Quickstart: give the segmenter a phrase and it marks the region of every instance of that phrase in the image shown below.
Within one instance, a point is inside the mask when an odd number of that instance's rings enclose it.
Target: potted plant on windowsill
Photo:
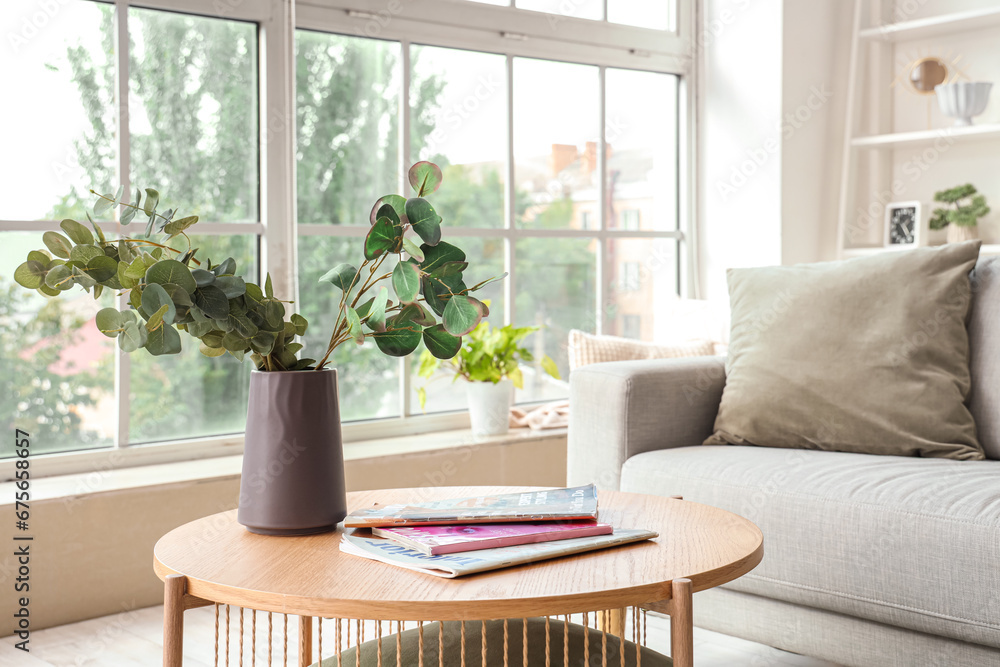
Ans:
[[[52,297],[77,286],[99,298],[106,288],[128,297],[128,309],[105,308],[96,315],[96,326],[128,353],[143,349],[156,356],[181,352],[181,331],[199,340],[201,352],[210,358],[229,354],[242,362],[248,356],[256,368],[251,377],[238,520],[252,532],[285,535],[314,533],[332,529],[347,514],[336,371],[326,366],[333,350],[351,341],[361,346],[369,339],[386,355],[401,357],[412,353],[423,342],[430,356],[451,359],[462,348],[462,338],[477,327],[489,308],[470,294],[502,276],[468,286],[463,277],[468,266],[464,251],[441,240],[441,220],[425,197],[437,190],[443,179],[439,167],[424,161],[412,166],[407,177],[417,196],[385,195],[374,204],[360,266],[339,263],[319,279],[342,292],[329,345],[319,361],[299,356],[308,323],[299,313],[286,317],[285,302],[275,297],[269,275],[263,287],[240,278],[233,258],[217,263],[199,257],[186,232],[199,221],[197,216],[178,217],[173,209],[160,212],[157,190],[137,190],[134,200],[99,193],[94,214],[102,215],[120,205],[120,224],[126,226],[140,213],[148,218],[143,238],[107,239],[99,226],[64,219],[60,226],[66,235],[50,230],[42,236],[47,250],[33,250],[13,275],[20,285]],[[381,268],[392,255],[398,261],[391,271]],[[184,249],[168,245],[178,238],[187,241]],[[163,242],[150,240],[154,230],[164,234]]]
[[[467,383],[466,387],[472,432],[477,436],[500,435],[507,433],[509,426],[509,415],[514,388],[523,388],[523,375],[519,363],[535,361],[533,354],[519,343],[540,327],[517,327],[506,325],[500,328],[491,328],[488,322],[483,321],[470,332],[458,353],[446,359],[424,351],[421,356],[418,373],[421,377],[430,378],[442,367],[453,373],[453,380],[464,379]],[[556,380],[560,378],[558,367],[547,354],[540,361],[541,368]],[[422,409],[426,403],[426,387],[420,387],[417,392]]]
[[[966,184],[949,189],[936,192],[934,197],[935,201],[953,205],[954,208],[939,208],[935,209],[929,222],[930,229],[935,230],[947,228],[947,241],[952,244],[974,239],[978,237],[977,231],[978,219],[988,214],[990,209],[986,202],[985,196],[981,195],[973,185]]]

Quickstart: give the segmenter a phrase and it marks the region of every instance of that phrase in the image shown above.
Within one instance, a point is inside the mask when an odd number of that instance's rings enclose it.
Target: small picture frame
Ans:
[[[907,202],[894,202],[886,205],[885,214],[885,224],[884,245],[888,248],[905,248],[918,247],[921,242],[921,201],[909,201]]]

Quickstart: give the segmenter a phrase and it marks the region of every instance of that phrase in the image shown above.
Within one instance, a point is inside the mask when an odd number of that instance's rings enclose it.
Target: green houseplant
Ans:
[[[979,218],[983,217],[991,211],[986,202],[985,196],[981,195],[971,183],[948,189],[936,192],[934,197],[935,201],[952,205],[952,208],[939,208],[935,209],[929,222],[930,230],[948,229],[948,242],[959,242],[977,238],[977,227]]]
[[[444,361],[425,350],[421,355],[418,376],[431,379],[442,367],[452,373],[454,382],[460,378],[467,381],[467,391],[472,429],[475,435],[494,435],[506,433],[513,388],[523,388],[524,382],[520,362],[534,362],[534,355],[520,342],[540,327],[515,327],[509,324],[496,329],[483,320],[467,337],[459,353]],[[552,377],[560,379],[558,365],[546,354],[540,361],[541,368]],[[422,408],[426,402],[426,386],[417,390]]]
[[[471,294],[502,275],[470,286],[465,282],[466,256],[460,248],[442,241],[442,220],[426,198],[442,184],[441,170],[430,162],[412,165],[407,176],[416,196],[384,195],[372,207],[360,265],[337,264],[319,279],[341,292],[337,315],[328,345],[318,360],[300,356],[308,323],[300,314],[287,314],[284,302],[274,295],[269,275],[262,286],[242,279],[232,257],[218,263],[200,258],[186,233],[198,222],[198,216],[178,216],[175,209],[162,210],[156,189],[137,190],[134,199],[98,192],[94,213],[101,216],[120,206],[119,223],[126,227],[140,214],[146,218],[145,233],[109,240],[98,225],[64,219],[60,225],[65,235],[50,230],[43,235],[44,248],[30,252],[13,276],[19,285],[53,297],[78,286],[98,298],[107,289],[127,297],[127,309],[104,308],[96,316],[96,326],[126,353],[143,349],[154,355],[178,354],[182,349],[181,332],[199,340],[201,352],[211,357],[229,354],[241,361],[249,357],[257,370],[251,377],[239,519],[251,531],[274,534],[300,534],[331,529],[346,513],[336,370],[326,367],[331,354],[341,345],[373,340],[380,351],[391,356],[407,356],[423,342],[432,357],[446,360],[460,351],[463,338],[488,315],[488,307]],[[385,263],[392,257],[396,264],[390,271]]]

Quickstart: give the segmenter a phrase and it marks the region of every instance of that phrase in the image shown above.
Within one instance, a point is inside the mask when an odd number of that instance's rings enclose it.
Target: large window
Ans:
[[[684,199],[678,165],[685,164],[688,45],[675,1],[595,0],[569,3],[529,0],[469,3],[464,26],[453,25],[451,1],[429,2],[420,12],[405,3],[387,3],[383,11],[356,11],[347,0],[301,6],[294,31],[285,4],[276,0],[223,3],[209,16],[192,15],[190,1],[149,0],[141,7],[84,0],[64,0],[45,12],[35,0],[12,0],[0,20],[9,43],[0,60],[10,90],[35,91],[31,103],[0,107],[10,159],[0,165],[6,195],[0,203],[0,359],[5,415],[35,435],[35,453],[200,439],[199,448],[242,430],[250,368],[229,357],[205,359],[189,341],[178,357],[123,356],[92,324],[96,311],[114,302],[114,294],[50,299],[13,286],[12,271],[65,216],[83,220],[93,200],[88,191],[155,186],[170,203],[202,218],[192,243],[214,259],[232,255],[254,281],[267,270],[297,277],[296,307],[311,321],[307,348],[321,348],[333,323],[336,293],[316,280],[333,264],[358,258],[371,206],[380,195],[403,191],[405,168],[416,160],[432,160],[444,168],[445,182],[433,199],[449,238],[464,249],[483,278],[507,271],[508,280],[488,286],[492,323],[540,327],[526,343],[537,355],[552,355],[564,375],[560,382],[528,367],[519,401],[550,400],[567,396],[566,338],[570,328],[654,340],[663,326],[656,303],[681,289]],[[415,358],[400,360],[350,345],[336,353],[344,421],[395,420],[411,431],[447,427],[440,413],[465,409],[462,386],[434,382],[424,412],[418,407]],[[110,217],[97,222],[109,234],[126,232]],[[284,196],[293,215],[277,215],[273,202]],[[273,167],[283,150],[295,171]],[[294,128],[287,125],[282,109],[294,109]],[[363,433],[393,432],[376,424]],[[289,291],[296,281],[278,278]]]

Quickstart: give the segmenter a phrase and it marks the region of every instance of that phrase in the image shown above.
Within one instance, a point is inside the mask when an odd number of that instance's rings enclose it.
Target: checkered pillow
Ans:
[[[707,340],[695,340],[669,345],[661,345],[613,336],[593,335],[577,330],[570,330],[569,335],[568,350],[571,371],[582,366],[594,363],[631,360],[708,356],[716,354],[715,343]]]

